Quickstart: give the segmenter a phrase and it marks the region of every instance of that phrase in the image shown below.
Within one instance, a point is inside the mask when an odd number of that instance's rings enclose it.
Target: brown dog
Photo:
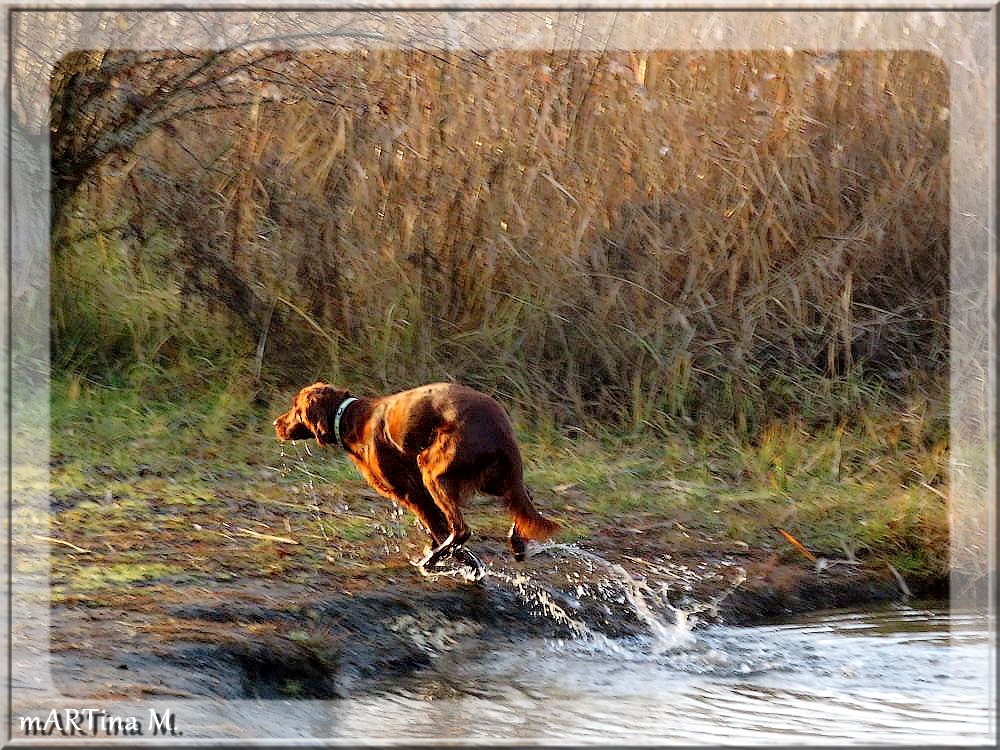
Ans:
[[[274,421],[277,437],[282,441],[315,438],[320,445],[341,444],[372,488],[413,512],[433,538],[434,546],[417,565],[423,569],[434,564],[442,557],[458,550],[471,536],[460,509],[477,492],[498,496],[514,519],[508,537],[515,560],[524,560],[526,539],[546,540],[559,526],[538,513],[523,482],[521,457],[509,418],[500,405],[489,396],[467,387],[448,383],[432,384],[378,398],[353,398],[348,391],[320,382],[303,388],[294,399],[292,408]]]

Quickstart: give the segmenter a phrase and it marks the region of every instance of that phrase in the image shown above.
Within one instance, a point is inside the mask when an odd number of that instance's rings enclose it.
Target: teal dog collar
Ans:
[[[341,420],[348,406],[359,399],[352,397],[347,397],[341,404],[336,412],[334,424],[334,436],[337,443],[342,445],[340,429]]]

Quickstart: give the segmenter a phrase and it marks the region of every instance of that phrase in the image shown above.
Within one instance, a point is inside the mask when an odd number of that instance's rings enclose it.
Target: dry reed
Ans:
[[[836,421],[873,395],[876,380],[897,393],[944,372],[947,366],[948,214],[948,105],[946,69],[931,55],[908,52],[605,52],[496,52],[475,56],[447,52],[379,51],[288,55],[256,78],[260,101],[248,110],[203,113],[192,126],[149,138],[127,175],[106,176],[102,187],[145,233],[164,230],[182,246],[204,247],[268,300],[292,300],[299,312],[279,305],[275,318],[299,330],[316,372],[295,374],[345,380],[375,391],[451,376],[501,392],[520,412],[559,420],[598,417],[636,431],[677,420],[726,419],[741,428],[821,402],[816,418]],[[287,353],[271,350],[264,359],[279,363]],[[205,273],[193,264],[183,274]]]

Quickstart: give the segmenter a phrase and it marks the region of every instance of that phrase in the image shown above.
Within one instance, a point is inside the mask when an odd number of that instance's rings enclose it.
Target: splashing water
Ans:
[[[296,477],[299,481],[299,492],[309,500],[303,506],[311,512],[326,546],[328,558],[342,556],[335,539],[329,535],[324,520],[324,515],[331,515],[344,520],[363,518],[370,521],[372,530],[381,537],[381,551],[387,560],[401,553],[403,540],[407,539],[409,525],[417,523],[403,508],[394,502],[386,504],[381,503],[369,514],[349,504],[346,496],[325,478],[312,471],[307,461],[314,455],[307,440],[280,444],[280,465],[269,467],[284,477]],[[322,498],[317,485],[336,490],[337,502],[331,502]]]
[[[373,524],[373,528],[382,538],[382,546],[385,557],[390,558],[401,552],[401,541],[407,537],[406,514],[405,510],[395,503],[391,503],[386,511],[376,511],[376,519]]]
[[[583,549],[575,545],[561,544],[552,544],[547,550],[556,549],[577,558],[602,565],[617,576],[624,590],[624,595],[638,619],[647,626],[653,638],[652,651],[656,655],[692,644],[695,639],[692,629],[696,621],[689,617],[690,612],[674,607],[665,595],[665,589],[658,595],[652,591],[646,580],[635,577],[620,564],[609,561],[597,554]],[[666,622],[656,614],[647,599],[647,595],[660,601],[665,608],[675,616],[672,624]]]
[[[589,647],[616,654],[628,659],[654,657],[690,648],[696,641],[694,630],[699,621],[698,614],[706,611],[715,615],[719,603],[745,580],[745,572],[739,568],[737,578],[724,593],[706,603],[696,602],[684,608],[674,605],[669,598],[670,583],[661,582],[657,591],[652,587],[646,577],[634,575],[620,563],[610,561],[596,553],[571,544],[550,543],[538,546],[538,550],[559,558],[556,565],[563,565],[567,561],[583,563],[585,576],[578,570],[566,575],[567,580],[575,584],[576,597],[593,597],[606,605],[627,606],[630,614],[647,629],[651,637],[647,653],[623,646],[603,633],[596,630],[578,617],[571,615],[559,600],[565,601],[572,610],[579,606],[577,598],[564,592],[553,592],[544,587],[525,572],[513,573],[491,564],[487,568],[487,576],[518,595],[534,612],[568,628],[576,640]],[[666,578],[681,579],[685,589],[690,590],[692,581],[698,581],[698,576],[687,570],[683,579],[678,574],[650,564],[650,571]],[[601,569],[610,575],[600,575]]]
[[[500,582],[516,593],[535,613],[543,615],[556,623],[567,627],[576,639],[583,643],[602,651],[618,654],[624,653],[620,645],[602,633],[592,629],[583,621],[570,615],[556,600],[553,594],[522,572],[512,573],[496,568],[492,563],[486,566],[486,577],[484,581],[491,579]]]

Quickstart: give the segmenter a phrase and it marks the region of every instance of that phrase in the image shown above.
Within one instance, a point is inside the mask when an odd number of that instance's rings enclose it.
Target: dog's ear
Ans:
[[[336,409],[347,395],[345,391],[340,391],[324,384],[315,384],[322,387],[313,386],[306,403],[303,416],[306,423],[320,445],[327,445],[334,442],[333,427]]]
[[[333,401],[333,389],[328,387],[324,388],[318,388],[314,386],[305,402],[305,407],[302,411],[302,417],[309,429],[316,438],[316,442],[323,446],[333,441],[333,415],[330,411],[330,406]]]

